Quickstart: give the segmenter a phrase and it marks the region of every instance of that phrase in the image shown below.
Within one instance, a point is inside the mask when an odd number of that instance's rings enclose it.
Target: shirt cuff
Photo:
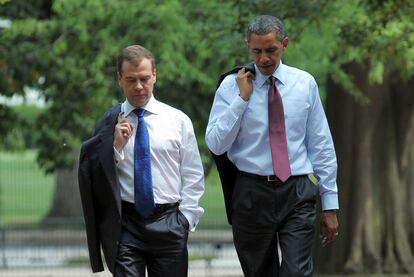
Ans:
[[[194,215],[191,212],[183,210],[180,210],[182,213],[186,218],[189,223],[189,231],[194,232],[198,223],[198,221]]]
[[[337,210],[339,209],[339,205],[338,196],[335,192],[334,194],[325,194],[321,196],[322,211],[323,210]]]

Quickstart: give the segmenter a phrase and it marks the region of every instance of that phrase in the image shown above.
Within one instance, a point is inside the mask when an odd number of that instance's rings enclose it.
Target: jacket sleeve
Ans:
[[[78,172],[78,177],[80,193],[83,211],[87,236],[89,255],[92,271],[95,272],[103,271],[104,269],[101,255],[100,246],[100,236],[97,228],[95,215],[94,200],[92,186],[93,181],[91,177],[92,175],[90,171],[91,169],[90,161],[87,154],[87,146],[88,142],[85,142],[82,146],[80,153],[80,156]]]

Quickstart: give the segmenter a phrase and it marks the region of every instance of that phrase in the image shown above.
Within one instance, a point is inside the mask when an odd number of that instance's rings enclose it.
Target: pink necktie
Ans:
[[[270,85],[268,93],[268,105],[269,127],[269,132],[273,169],[275,174],[280,180],[284,182],[290,177],[291,173],[290,165],[289,161],[287,144],[285,127],[284,112],[282,100],[280,95],[275,85],[275,77],[271,76],[269,79],[270,81]]]

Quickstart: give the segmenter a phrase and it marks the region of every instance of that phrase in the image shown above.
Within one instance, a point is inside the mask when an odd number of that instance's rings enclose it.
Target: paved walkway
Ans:
[[[94,274],[86,264],[87,263],[64,267],[66,260],[84,258],[87,262],[86,236],[84,230],[72,230],[68,231],[56,230],[33,230],[29,232],[26,230],[14,230],[5,233],[4,238],[8,246],[0,255],[0,277],[112,277],[109,271]],[[190,260],[189,265],[189,277],[239,277],[243,276],[234,248],[231,243],[232,239],[231,232],[227,230],[199,230],[195,233],[192,233],[189,240],[189,251],[195,256],[210,256],[214,257],[210,262],[203,259],[197,260]],[[61,245],[62,237],[68,245]],[[8,269],[2,268],[2,265],[10,265]],[[44,263],[49,260],[49,264]],[[36,242],[35,246],[31,243]]]
[[[75,268],[73,267],[68,267],[66,268],[51,268],[47,269],[43,268],[19,269],[15,269],[5,270],[0,269],[0,276],[3,277],[112,277],[112,275],[107,271],[99,273],[91,273],[90,269],[86,267]],[[241,277],[243,276],[242,272],[240,268],[198,268],[200,267],[194,268],[189,267],[189,277]]]

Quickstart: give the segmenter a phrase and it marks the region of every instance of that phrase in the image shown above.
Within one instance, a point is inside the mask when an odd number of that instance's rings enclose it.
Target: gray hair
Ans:
[[[283,24],[282,21],[277,18],[273,16],[267,15],[262,15],[255,17],[249,24],[247,28],[246,37],[247,42],[250,38],[252,33],[254,33],[258,35],[264,35],[268,34],[272,32],[276,32],[276,38],[280,41],[282,41],[287,35]]]
[[[142,59],[146,58],[150,60],[151,61],[153,72],[155,69],[155,59],[152,53],[147,49],[139,45],[132,45],[127,47],[126,47],[119,52],[117,59],[117,69],[120,74],[122,73],[122,65],[124,61],[126,61],[134,65],[138,65],[141,63]]]

